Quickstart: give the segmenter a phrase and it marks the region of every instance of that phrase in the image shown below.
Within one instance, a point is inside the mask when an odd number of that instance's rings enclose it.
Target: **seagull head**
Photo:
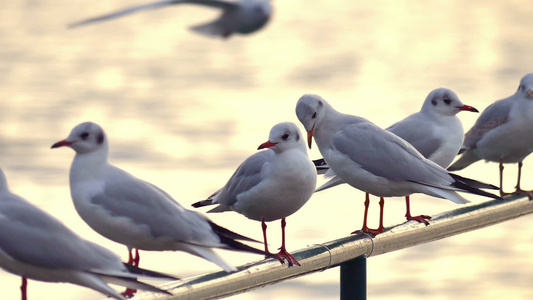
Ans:
[[[533,99],[533,73],[528,73],[530,74],[525,75],[521,80],[517,93],[522,93],[525,97],[529,99]]]
[[[278,153],[282,152],[289,149],[301,149],[306,153],[305,143],[301,136],[300,130],[298,128],[295,123],[289,122],[284,122],[276,125],[271,129],[268,141],[262,144],[258,147],[258,150],[262,149],[269,148]]]
[[[303,95],[298,101],[296,108],[296,114],[298,118],[304,127],[307,132],[308,145],[311,150],[312,138],[314,134],[315,128],[317,123],[321,121],[324,117],[327,103],[323,98],[318,95],[310,94]]]
[[[57,148],[65,146],[72,148],[78,154],[90,153],[102,149],[107,149],[107,141],[106,136],[102,128],[98,124],[90,122],[85,122],[74,127],[67,138],[56,143],[51,146],[51,148]]]
[[[431,113],[433,112],[439,115],[448,116],[455,116],[458,112],[463,111],[480,112],[475,108],[468,105],[464,105],[456,94],[456,93],[449,89],[443,88],[437,88],[430,92],[426,98],[422,107],[422,111]]]

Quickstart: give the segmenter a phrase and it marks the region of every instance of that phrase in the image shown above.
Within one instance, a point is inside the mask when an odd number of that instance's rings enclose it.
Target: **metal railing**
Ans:
[[[492,225],[528,214],[533,213],[533,202],[524,196],[510,196],[502,200],[495,200],[467,206],[433,216],[429,226],[412,221],[386,229],[385,232],[374,237],[366,234],[353,235],[321,244],[312,245],[304,249],[290,253],[302,264],[291,268],[275,259],[269,259],[240,266],[237,272],[229,273],[221,271],[189,278],[179,281],[166,284],[160,287],[168,290],[173,296],[149,293],[139,293],[134,299],[208,299],[225,297],[241,293],[297,277],[335,267],[341,266],[341,299],[364,299],[366,295],[366,258],[406,248],[452,236]]]

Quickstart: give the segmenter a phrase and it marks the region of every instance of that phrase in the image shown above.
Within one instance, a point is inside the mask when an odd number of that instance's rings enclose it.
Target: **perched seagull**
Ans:
[[[499,162],[500,188],[500,195],[504,197],[503,186],[503,163],[518,163],[518,177],[516,189],[512,194],[526,194],[531,200],[533,196],[531,192],[522,190],[520,185],[522,162],[533,150],[533,72],[523,77],[515,94],[507,98],[496,101],[484,110],[472,128],[466,133],[463,146],[461,150],[462,156],[447,169],[451,171],[460,170],[481,159],[494,162]]]
[[[478,110],[471,106],[462,103],[456,93],[449,89],[443,88],[437,88],[430,92],[423,103],[421,110],[390,126],[386,129],[408,142],[415,148],[426,158],[434,162],[443,168],[448,167],[457,154],[463,143],[464,133],[462,123],[456,115],[462,111],[478,112]],[[407,220],[413,220],[424,223],[428,225],[427,219],[432,217],[424,215],[418,216],[411,216],[410,209],[410,198],[406,195],[406,216]],[[329,168],[323,159],[314,161],[319,172],[324,172]]]
[[[135,6],[101,16],[88,19],[70,24],[70,28],[77,27],[97,22],[104,21],[124,16],[145,9],[153,9],[170,5],[185,4],[196,4],[221,9],[222,13],[220,17],[212,22],[192,27],[190,29],[202,35],[227,38],[235,33],[246,34],[252,33],[262,28],[269,20],[272,14],[273,9],[270,0],[241,0],[237,1],[217,0],[164,0],[147,4]]]
[[[122,263],[116,254],[98,245],[88,241],[80,237],[51,215],[31,204],[24,199],[10,192],[3,172],[0,168],[0,267],[14,274],[22,276],[22,282],[21,291],[23,300],[27,299],[27,278],[47,282],[67,282],[90,288],[116,299],[125,299],[107,284],[111,283],[134,289],[140,289],[172,295],[167,292],[158,288],[138,281],[138,277],[143,277],[149,279],[159,279],[176,280],[177,278],[127,265]]]
[[[467,192],[497,199],[501,198],[478,188],[497,188],[493,186],[455,175],[450,173],[435,163],[427,159],[411,145],[391,132],[382,129],[363,118],[338,112],[320,96],[308,94],[301,97],[296,105],[296,113],[298,118],[307,130],[309,147],[311,146],[313,136],[322,155],[334,174],[350,185],[365,192],[381,197],[406,196],[415,193],[422,193],[440,198],[444,198],[460,204],[470,202],[456,192]],[[383,230],[383,210],[381,210],[380,223],[380,230]],[[368,232],[365,219],[362,231]],[[379,204],[383,208],[383,198]]]
[[[68,146],[76,152],[70,171],[70,189],[75,208],[83,220],[98,233],[109,239],[127,246],[130,254],[129,262],[138,265],[138,249],[155,251],[176,250],[184,251],[211,261],[228,272],[237,270],[225,261],[212,249],[217,248],[243,251],[260,254],[265,254],[264,252],[241,243],[236,240],[255,241],[215,224],[199,213],[185,209],[168,194],[151,183],[139,179],[108,162],[108,138],[100,126],[91,122],[86,122],[76,126],[65,140],[55,143],[52,148]],[[136,249],[136,258],[131,253],[131,249]]]
[[[290,267],[294,264],[300,265],[298,261],[286,251],[285,242],[285,218],[299,210],[310,198],[316,187],[316,171],[307,154],[306,146],[298,128],[294,123],[286,122],[275,125],[271,130],[268,141],[260,145],[258,149],[266,149],[247,158],[237,169],[225,186],[205,200],[194,203],[192,207],[199,207],[209,205],[218,204],[218,206],[208,212],[236,211],[250,219],[262,222],[265,252],[269,253],[266,232],[267,227],[265,222],[281,219],[282,237],[282,245],[279,253],[275,255],[282,263],[287,259]]]

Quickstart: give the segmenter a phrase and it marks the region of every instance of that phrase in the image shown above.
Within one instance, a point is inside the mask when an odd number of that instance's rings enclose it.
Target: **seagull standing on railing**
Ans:
[[[285,236],[285,218],[299,210],[309,199],[315,190],[317,177],[315,168],[308,156],[304,139],[296,125],[290,122],[276,124],[271,130],[268,141],[260,145],[258,149],[266,149],[247,158],[237,169],[225,186],[205,200],[194,203],[192,207],[198,207],[216,204],[219,205],[207,213],[230,211],[236,211],[250,219],[262,222],[262,226],[265,246],[265,252],[269,253],[266,232],[267,227],[265,222],[281,219],[282,237],[282,245],[279,253],[275,254],[282,263],[286,257],[290,267],[294,264],[300,265],[298,261],[286,251]]]
[[[107,238],[127,246],[129,251],[129,263],[139,265],[139,250],[164,251],[184,251],[213,262],[228,272],[237,270],[236,268],[224,261],[212,248],[243,251],[259,254],[265,254],[263,250],[256,249],[241,243],[236,240],[255,241],[219,226],[197,212],[185,209],[167,193],[153,184],[139,179],[108,162],[108,138],[100,126],[91,122],[85,122],[75,127],[66,139],[54,144],[52,148],[68,146],[76,152],[70,171],[70,189],[75,208],[83,220],[95,231]],[[136,249],[135,257],[131,254],[132,249]]]
[[[462,103],[456,93],[449,89],[443,88],[439,88],[430,92],[423,103],[421,110],[390,126],[386,129],[408,142],[415,148],[426,158],[434,162],[444,168],[448,167],[455,157],[463,143],[464,133],[462,123],[456,115],[462,111],[478,112],[478,110],[471,106]],[[427,219],[432,217],[425,215],[415,216],[411,216],[410,207],[410,197],[406,196],[406,215],[407,220],[414,220],[428,225]],[[324,160],[313,161],[322,173],[327,171],[328,167]],[[369,211],[365,202],[365,212]],[[339,183],[344,183],[338,177]],[[375,233],[375,230],[369,229],[370,231]],[[329,176],[333,173],[331,170]]]
[[[4,173],[0,168],[0,267],[14,274],[22,276],[22,282],[21,291],[23,300],[27,300],[27,278],[47,282],[67,282],[90,288],[116,299],[125,299],[107,284],[115,284],[134,289],[141,289],[155,292],[171,294],[156,287],[137,281],[138,278],[176,280],[177,278],[127,265],[122,263],[119,257],[112,252],[98,245],[83,239],[73,232],[57,219],[28,202],[24,199],[10,192]]]
[[[518,177],[516,189],[512,194],[526,194],[531,200],[533,196],[530,191],[522,190],[520,186],[522,162],[533,150],[533,72],[523,77],[515,94],[507,98],[496,101],[484,110],[472,128],[466,133],[463,147],[461,149],[462,156],[447,169],[451,171],[460,170],[481,159],[499,163],[500,189],[501,196],[507,195],[503,191],[503,163],[518,163]]]
[[[313,136],[322,155],[331,169],[341,180],[362,191],[381,197],[380,206],[384,205],[383,197],[405,196],[415,193],[422,193],[436,197],[447,199],[459,204],[470,202],[456,192],[466,192],[498,199],[502,198],[478,189],[487,188],[497,189],[496,187],[452,174],[433,162],[427,159],[411,145],[391,132],[382,129],[363,118],[338,112],[320,96],[307,94],[301,97],[296,105],[296,114],[308,133],[308,143],[311,148]],[[383,209],[381,209],[379,231],[383,231]],[[362,231],[367,230],[365,218]]]
[[[70,28],[77,27],[103,21],[105,21],[120,17],[142,10],[151,9],[172,5],[183,4],[193,4],[206,6],[221,9],[222,13],[220,17],[212,22],[191,27],[191,30],[204,35],[218,37],[229,38],[233,33],[246,34],[252,33],[262,28],[268,22],[271,17],[273,9],[270,0],[241,0],[237,1],[217,0],[165,0],[147,4],[135,6],[111,13],[73,23],[69,25]]]

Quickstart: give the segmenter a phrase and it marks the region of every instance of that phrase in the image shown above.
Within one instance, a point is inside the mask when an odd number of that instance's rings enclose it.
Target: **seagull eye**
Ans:
[[[79,136],[84,140],[86,140],[88,138],[89,134],[88,132],[84,132]]]
[[[287,133],[285,133],[282,137],[283,140],[287,140],[288,139],[290,135]]]
[[[317,115],[316,111],[315,111],[312,116],[313,119],[316,118]]]
[[[452,101],[450,99],[446,98],[442,101],[446,104],[449,105],[450,105],[450,104]]]

